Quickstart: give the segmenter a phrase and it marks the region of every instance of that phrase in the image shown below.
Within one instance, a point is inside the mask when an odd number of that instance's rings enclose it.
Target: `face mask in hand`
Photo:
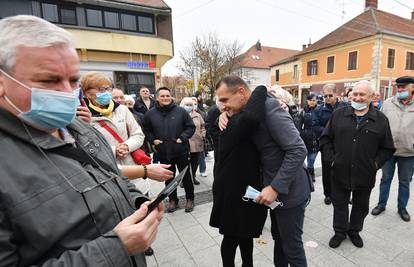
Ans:
[[[252,200],[253,202],[257,202],[255,200],[257,197],[261,192],[250,186],[247,186],[245,194],[242,198],[243,201],[247,201]],[[283,207],[283,203],[278,201],[277,200],[275,201],[269,205],[265,205],[271,208],[272,210],[279,206]]]
[[[77,108],[80,104],[79,97],[79,88],[71,92],[60,92],[57,90],[50,90],[35,88],[31,88],[19,81],[0,69],[0,72],[10,79],[31,92],[31,105],[30,110],[24,112],[20,109],[6,96],[4,96],[6,101],[17,111],[19,112],[18,117],[37,128],[48,130],[63,128],[69,124],[75,119]]]

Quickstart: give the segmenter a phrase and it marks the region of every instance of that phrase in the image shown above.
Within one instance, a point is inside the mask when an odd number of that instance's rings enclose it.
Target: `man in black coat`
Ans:
[[[149,110],[155,107],[156,103],[156,101],[150,98],[150,92],[148,88],[144,86],[142,86],[139,90],[139,96],[135,102],[134,106],[134,110],[145,115]]]
[[[353,98],[352,105],[338,109],[333,114],[320,139],[320,145],[324,154],[333,164],[333,177],[331,183],[331,195],[334,208],[333,227],[335,234],[329,241],[329,246],[336,249],[348,235],[355,247],[363,247],[363,241],[359,234],[363,227],[364,220],[369,210],[369,198],[376,179],[376,172],[393,154],[395,150],[388,120],[384,114],[374,108],[370,104],[372,100],[374,91],[368,81],[360,81],[354,87],[352,93]],[[351,214],[349,219],[348,201],[352,191],[353,202]]]
[[[173,103],[170,88],[162,87],[156,91],[157,105],[145,114],[144,121],[145,133],[149,140],[155,147],[159,155],[160,162],[166,164],[171,164],[170,170],[175,172],[176,165],[180,172],[189,164],[189,140],[195,132],[195,125],[186,110]],[[190,173],[188,171],[183,179],[183,183],[187,200],[185,210],[187,212],[192,212],[194,205],[194,188]],[[173,212],[176,210],[178,203],[177,191],[176,190],[169,196],[169,206],[166,212]],[[167,185],[172,181],[166,181]]]
[[[341,107],[345,106],[345,104],[338,101],[335,91],[335,84],[324,84],[323,90],[324,104],[318,107],[315,111],[314,121],[313,123],[316,134],[318,139],[320,137],[324,129],[331,117],[333,112],[337,109]],[[322,151],[321,150],[322,166],[322,175],[323,189],[325,197],[324,202],[327,205],[331,204],[331,166],[332,164]]]

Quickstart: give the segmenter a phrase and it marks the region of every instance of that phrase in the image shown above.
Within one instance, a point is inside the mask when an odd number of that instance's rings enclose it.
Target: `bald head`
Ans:
[[[359,103],[363,103],[367,104],[368,107],[369,105],[373,99],[374,95],[374,90],[371,83],[369,81],[363,80],[358,82],[354,85],[351,95],[352,94],[353,101]]]
[[[117,88],[115,88],[114,90],[113,88],[112,97],[113,101],[119,104],[124,105],[125,103],[125,99],[124,92],[121,90]]]

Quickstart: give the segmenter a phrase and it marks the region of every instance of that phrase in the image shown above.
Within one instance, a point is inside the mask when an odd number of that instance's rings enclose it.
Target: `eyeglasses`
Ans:
[[[96,88],[92,88],[90,89],[95,89],[99,92],[101,93],[108,92],[112,92],[114,88],[112,87],[100,87]]]
[[[329,98],[333,97],[333,94],[328,94],[324,95],[324,98],[328,98],[329,96]]]

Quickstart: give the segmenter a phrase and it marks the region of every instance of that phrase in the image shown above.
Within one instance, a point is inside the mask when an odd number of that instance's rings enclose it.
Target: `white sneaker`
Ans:
[[[201,172],[200,175],[202,177],[207,177],[207,174],[205,172]]]

